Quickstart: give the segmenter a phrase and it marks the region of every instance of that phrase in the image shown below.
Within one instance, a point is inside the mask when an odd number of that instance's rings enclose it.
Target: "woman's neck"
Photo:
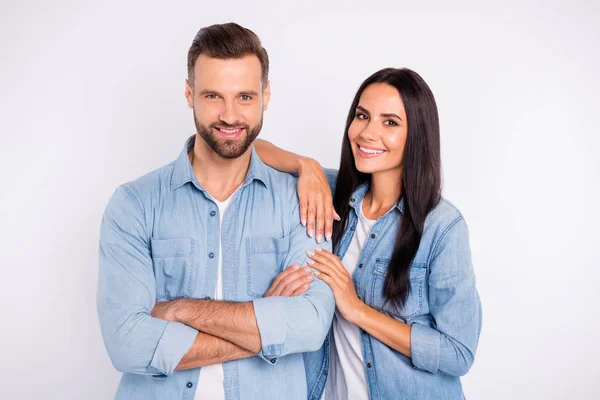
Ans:
[[[362,207],[362,211],[366,218],[375,220],[382,216],[396,204],[402,195],[402,171],[395,170],[371,174],[370,187],[363,200]]]

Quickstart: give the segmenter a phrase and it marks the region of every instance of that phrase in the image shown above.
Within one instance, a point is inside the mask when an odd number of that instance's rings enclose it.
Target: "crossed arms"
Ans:
[[[283,292],[274,293],[272,289],[266,293],[275,295],[255,299],[251,302],[230,302],[210,300],[182,299],[156,304],[156,285],[147,231],[145,211],[132,186],[122,186],[115,192],[106,209],[101,227],[99,280],[97,306],[104,341],[115,368],[122,372],[156,375],[169,375],[176,369],[188,369],[257,355],[271,364],[276,364],[277,358],[288,354],[318,350],[328,331],[335,307],[331,289],[322,281],[315,279],[304,293],[292,292],[297,296],[285,297]],[[305,259],[304,252],[316,243],[306,235],[303,225],[298,224],[291,234],[290,253],[286,262],[290,265]]]

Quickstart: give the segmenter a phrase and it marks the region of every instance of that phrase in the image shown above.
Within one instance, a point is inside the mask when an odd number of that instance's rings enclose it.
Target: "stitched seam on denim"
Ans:
[[[131,200],[135,202],[142,217],[144,222],[144,227],[145,229],[147,224],[146,220],[145,215],[143,208],[140,202],[137,198],[138,197],[134,195],[132,190],[128,187],[126,185],[122,185],[123,190],[127,193]]]
[[[408,314],[403,314],[400,312],[394,314],[384,309],[384,306],[379,306],[376,301],[376,289],[378,277],[380,277],[385,280],[385,273],[378,273],[374,267],[373,273],[374,277],[372,287],[372,304],[374,308],[385,314],[394,318],[400,317],[406,320],[422,312],[423,306],[423,290],[424,282],[426,275],[420,276],[412,280],[419,282],[418,303],[418,309],[412,313]],[[377,259],[375,263],[383,264],[384,259]],[[420,268],[426,269],[426,263],[416,263],[419,265],[423,265],[423,267],[417,267]],[[411,283],[411,292],[414,287]],[[415,263],[411,263],[411,267]]]
[[[246,271],[247,291],[250,296],[254,296],[253,292],[251,288],[251,268],[252,270],[250,259],[251,261],[250,244],[250,238],[246,237],[245,239],[246,249]]]
[[[187,291],[188,295],[192,295],[192,290],[194,271],[194,260],[195,240],[192,238],[190,242],[190,247],[188,260],[189,264],[186,266],[186,270],[188,273],[188,287]]]
[[[459,222],[464,219],[461,215],[451,222],[444,230],[436,242],[431,253],[430,254],[430,259],[428,260],[428,264],[439,254],[436,254],[441,243],[447,234],[449,230]]]

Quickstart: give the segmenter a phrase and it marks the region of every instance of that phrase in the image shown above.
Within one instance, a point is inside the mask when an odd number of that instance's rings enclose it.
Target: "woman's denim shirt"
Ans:
[[[482,313],[471,260],[467,226],[461,213],[444,198],[426,217],[422,238],[410,271],[411,292],[403,308],[398,309],[384,299],[383,288],[404,208],[403,200],[378,220],[362,250],[353,278],[359,298],[368,305],[387,314],[396,319],[411,325],[411,359],[384,344],[361,329],[363,353],[370,399],[464,399],[460,377],[468,372],[473,362],[481,329]],[[309,399],[319,399],[325,387],[329,365],[330,341],[330,336],[319,351],[305,354],[309,395]],[[350,201],[351,208],[347,228],[335,253],[342,259],[353,237],[361,202],[368,189],[367,183],[354,192]],[[337,176],[337,170],[325,170],[333,190]]]

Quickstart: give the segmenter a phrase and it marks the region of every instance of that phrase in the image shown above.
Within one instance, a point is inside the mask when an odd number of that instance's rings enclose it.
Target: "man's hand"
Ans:
[[[316,228],[316,239],[318,243],[322,243],[324,236],[327,241],[331,240],[332,232],[333,220],[340,220],[339,216],[333,207],[331,190],[324,172],[319,163],[313,159],[307,158],[303,158],[298,172],[298,194],[300,205],[300,215],[302,224],[307,226],[307,232],[310,237],[313,237]]]
[[[279,274],[277,276],[263,297],[276,296],[287,296],[287,297],[300,295],[308,290],[310,283],[314,280],[314,276],[310,267],[300,268],[300,264],[294,264],[283,271]]]
[[[151,312],[151,316],[157,318],[164,320],[169,321],[177,322],[175,317],[175,313],[178,299],[166,302],[157,302]]]

